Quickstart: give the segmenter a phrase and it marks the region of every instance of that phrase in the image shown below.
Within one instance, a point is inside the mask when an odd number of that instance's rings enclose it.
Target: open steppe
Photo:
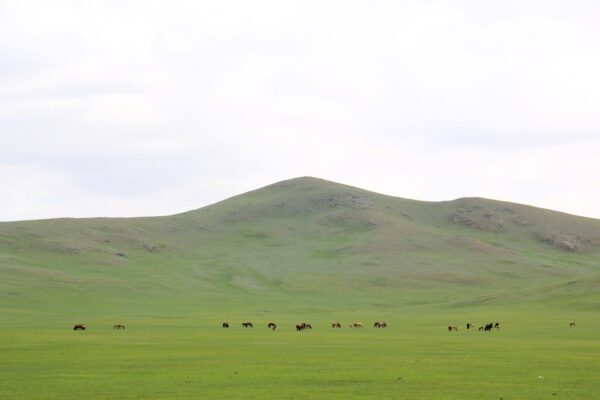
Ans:
[[[473,198],[436,203],[394,198],[314,178],[298,178],[268,186],[195,211],[167,217],[64,219],[0,223],[0,394],[2,399],[108,399],[267,398],[492,399],[600,399],[597,373],[600,369],[600,317],[600,221],[512,203]],[[465,323],[499,322],[502,329],[489,332],[466,331]],[[315,329],[296,333],[295,323],[309,321]],[[371,327],[379,319],[390,324],[385,330]],[[361,330],[348,328],[353,320],[366,324]],[[275,333],[265,326],[271,319],[279,324]],[[72,331],[75,323],[86,323],[86,331]],[[254,329],[242,329],[241,322],[254,321]],[[342,321],[342,329],[331,329],[330,322]],[[126,330],[112,330],[115,323],[125,323]],[[458,325],[458,332],[448,332],[447,325]],[[220,327],[224,320],[232,324],[228,330]]]

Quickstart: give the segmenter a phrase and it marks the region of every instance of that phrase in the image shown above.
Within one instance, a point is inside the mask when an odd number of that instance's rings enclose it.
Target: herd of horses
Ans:
[[[478,331],[492,331],[492,329],[500,330],[500,324],[497,322],[493,323],[491,322],[478,327]],[[308,329],[312,329],[312,325],[309,323],[303,322],[295,325],[297,331],[299,332]],[[376,328],[386,328],[388,324],[384,321],[376,321],[372,326]],[[73,328],[74,331],[82,330],[82,331],[86,330],[86,324],[75,324]],[[348,326],[351,328],[360,328],[364,327],[363,322],[353,322]],[[268,328],[274,331],[277,329],[277,324],[271,320],[267,325]],[[242,323],[243,328],[253,328],[254,326],[250,320]],[[342,326],[338,320],[331,323],[331,328],[341,328]],[[112,329],[121,330],[125,330],[125,325],[121,324],[115,324]],[[447,329],[450,332],[458,331],[458,327],[453,325],[448,325]],[[467,322],[466,327],[467,330],[475,329],[475,325]],[[229,322],[222,322],[222,328],[229,328],[230,326]],[[569,327],[575,327],[575,322],[570,322]]]
[[[312,325],[309,323],[303,322],[295,325],[296,331],[303,331],[307,329],[312,329]],[[387,327],[387,323],[384,321],[377,321],[372,325],[376,328],[383,328]],[[348,325],[352,328],[360,328],[364,327],[363,322],[353,322]],[[247,321],[242,323],[242,327],[247,328],[253,328],[254,326],[251,321]],[[268,328],[274,331],[277,329],[277,324],[272,321],[267,324]],[[333,321],[331,324],[331,328],[341,328],[342,326],[339,321]],[[230,326],[229,322],[222,322],[222,328],[229,328]]]
[[[75,324],[73,328],[74,331],[81,330],[83,331],[87,329],[86,325],[84,324]],[[115,324],[112,329],[123,330],[125,329],[125,325],[121,324]]]
[[[492,331],[492,329],[500,330],[500,325],[498,322],[492,323],[490,322],[477,328],[478,331]],[[456,326],[449,325],[448,330],[449,332],[458,331],[458,327]],[[475,329],[475,325],[471,323],[467,323],[466,325],[466,329],[468,330]],[[568,327],[574,327],[576,326],[575,322],[570,322]]]
[[[497,322],[493,323],[489,323],[478,327],[478,331],[490,331],[493,329],[500,330],[500,324]],[[450,325],[449,324],[448,329],[449,332],[458,331],[458,327]],[[467,323],[466,325],[466,329],[468,330],[475,329],[475,325],[472,323]]]

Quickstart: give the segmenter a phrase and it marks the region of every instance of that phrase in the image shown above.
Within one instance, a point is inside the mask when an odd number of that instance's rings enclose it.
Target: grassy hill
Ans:
[[[600,305],[600,221],[522,205],[478,198],[468,198],[434,203],[392,197],[306,176],[278,183],[200,209],[168,217],[63,219],[0,223],[0,308],[6,313],[16,313],[91,312],[153,313],[170,310],[197,310],[203,307],[243,310],[383,310],[414,305],[429,307],[477,307],[509,304],[548,305],[578,309],[594,308]]]
[[[265,399],[298,398],[341,399],[539,399],[543,398],[588,399],[600,398],[597,379],[600,357],[598,307],[600,303],[600,221],[509,203],[473,198],[434,203],[395,198],[313,178],[299,178],[271,185],[198,210],[167,217],[119,219],[69,219],[0,223],[0,367],[0,393],[7,399]],[[465,329],[465,322],[482,324],[499,320],[503,329],[487,333]],[[295,323],[310,321],[315,329],[296,333]],[[382,330],[371,327],[375,320],[386,320],[390,326]],[[349,329],[350,321],[364,321],[365,329]],[[88,330],[73,332],[73,323],[86,323]],[[242,329],[241,321],[254,320],[255,329]],[[279,324],[276,333],[265,326],[271,319]],[[330,329],[331,320],[342,321],[342,329]],[[114,323],[126,323],[127,330],[112,330]],[[230,321],[231,329],[221,329],[221,321]],[[458,332],[448,332],[448,324],[459,326]]]

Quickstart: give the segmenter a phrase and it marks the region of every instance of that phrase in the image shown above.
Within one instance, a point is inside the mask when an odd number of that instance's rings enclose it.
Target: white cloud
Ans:
[[[511,200],[597,217],[600,193],[591,183],[600,180],[597,164],[600,92],[599,5],[591,1],[438,1],[214,2],[173,1],[35,2],[0,2],[0,168],[3,186],[0,202],[0,220],[64,216],[167,214],[199,207],[231,195],[294,176],[313,175],[400,196],[436,200],[475,195]]]

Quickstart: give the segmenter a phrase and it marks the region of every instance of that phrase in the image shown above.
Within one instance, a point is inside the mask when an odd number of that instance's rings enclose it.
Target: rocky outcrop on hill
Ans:
[[[348,191],[343,191],[345,192],[333,193],[313,199],[314,204],[318,207],[326,206],[332,208],[340,208],[363,209],[369,209],[373,207],[373,201],[366,196]]]
[[[591,239],[583,237],[579,235],[570,234],[564,233],[538,233],[538,237],[543,241],[555,248],[566,251],[573,252],[581,251],[587,246],[592,244]]]
[[[503,231],[506,227],[506,221],[498,215],[495,211],[490,208],[475,204],[464,204],[458,207],[458,211],[451,216],[451,219],[453,223],[466,226],[472,228],[483,230],[496,231]]]

